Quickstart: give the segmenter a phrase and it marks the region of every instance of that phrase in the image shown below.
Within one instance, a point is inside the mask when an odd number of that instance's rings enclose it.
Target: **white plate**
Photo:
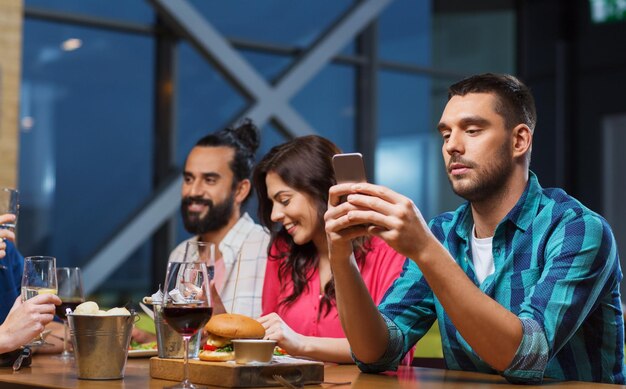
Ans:
[[[141,357],[146,357],[157,356],[158,354],[158,350],[154,349],[148,349],[146,350],[129,350],[128,353],[128,357],[138,358]]]

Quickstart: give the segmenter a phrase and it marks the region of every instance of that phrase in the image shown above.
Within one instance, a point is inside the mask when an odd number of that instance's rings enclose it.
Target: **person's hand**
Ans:
[[[283,349],[289,354],[294,356],[303,355],[304,353],[304,346],[305,337],[292,330],[282,319],[277,313],[271,313],[256,319],[264,326],[266,333],[264,339],[275,340],[277,341],[277,345]]]
[[[367,225],[367,232],[372,235],[378,236],[384,240],[396,251],[408,257],[413,257],[422,251],[431,240],[435,239],[421,213],[410,199],[382,186],[375,185],[368,183],[351,184],[351,192],[347,197],[347,201],[353,208],[349,210],[334,222],[337,224],[331,227],[335,230],[341,230],[341,228],[353,228],[361,224]],[[342,189],[345,193],[345,188],[340,188],[336,191]]]
[[[51,294],[40,294],[24,302],[21,301],[21,297],[17,298],[12,308],[4,321],[0,327],[0,349],[7,351],[14,350],[23,345],[28,343],[42,332],[47,324],[53,320],[55,309],[55,305],[60,305],[61,301],[58,296]]]
[[[15,235],[13,231],[6,229],[0,229],[0,260],[6,256],[6,240],[15,241]],[[0,224],[14,222],[16,217],[12,214],[2,214],[0,217]]]
[[[330,258],[334,262],[348,259],[352,253],[352,240],[357,237],[367,235],[368,233],[366,225],[362,224],[352,223],[347,219],[348,212],[359,209],[349,202],[342,202],[341,199],[350,193],[353,193],[352,188],[353,184],[348,183],[346,184],[339,184],[330,188],[329,193],[328,207],[324,217]]]

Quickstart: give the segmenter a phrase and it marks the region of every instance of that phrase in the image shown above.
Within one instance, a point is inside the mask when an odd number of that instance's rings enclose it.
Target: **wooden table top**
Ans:
[[[340,385],[322,384],[321,386],[307,385],[306,388],[382,388],[457,389],[471,387],[478,387],[482,389],[501,388],[509,385],[502,377],[495,375],[437,369],[410,367],[401,367],[397,373],[376,375],[360,373],[355,365],[325,365],[325,381],[332,382],[350,381],[350,385]],[[0,388],[25,388],[29,387],[44,388],[162,388],[173,384],[173,381],[154,379],[150,377],[149,358],[128,358],[124,379],[99,381],[78,379],[73,364],[56,359],[52,356],[40,355],[34,357],[31,367],[15,372],[10,368],[0,368]],[[583,382],[564,382],[545,384],[543,388],[558,389],[575,387],[584,388],[626,388],[626,386],[599,384]]]

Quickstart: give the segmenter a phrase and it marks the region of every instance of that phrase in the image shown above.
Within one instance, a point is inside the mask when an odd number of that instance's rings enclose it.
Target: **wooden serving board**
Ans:
[[[189,378],[192,383],[235,388],[240,387],[256,387],[281,386],[271,377],[276,374],[281,375],[289,381],[302,385],[313,384],[320,384],[324,379],[324,366],[322,362],[311,361],[287,357],[274,357],[271,363],[265,364],[238,365],[234,361],[228,362],[208,362],[197,360],[189,360]],[[153,356],[150,360],[150,376],[154,378],[176,381],[183,381],[183,359],[163,359]]]

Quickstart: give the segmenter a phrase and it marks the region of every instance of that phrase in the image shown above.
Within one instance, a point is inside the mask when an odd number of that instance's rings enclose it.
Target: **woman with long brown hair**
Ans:
[[[332,166],[332,156],[340,151],[332,142],[319,136],[304,136],[274,147],[255,168],[253,179],[259,202],[259,215],[262,223],[272,233],[263,291],[262,304],[263,315],[259,320],[266,329],[266,338],[277,340],[279,346],[293,356],[304,356],[320,360],[343,363],[352,363],[350,348],[342,329],[335,303],[335,290],[329,263],[327,240],[324,225],[324,214],[327,208],[328,189],[336,183]],[[354,256],[371,296],[376,304],[380,302],[387,289],[400,274],[406,259],[377,237],[353,242]]]

